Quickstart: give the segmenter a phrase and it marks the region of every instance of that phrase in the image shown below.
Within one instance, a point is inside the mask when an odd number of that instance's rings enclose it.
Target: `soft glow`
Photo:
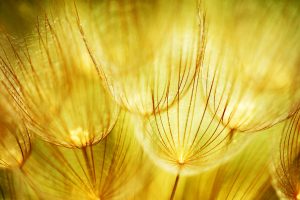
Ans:
[[[89,132],[85,130],[84,130],[80,127],[79,127],[75,129],[70,131],[70,137],[72,141],[72,143],[73,141],[75,145],[76,143],[76,146],[79,146],[83,144],[87,144],[89,141],[88,142],[89,136]]]
[[[180,200],[283,199],[300,200],[300,98],[300,3],[296,0],[103,0],[42,0],[0,1],[0,199],[41,199],[90,200],[145,199]]]

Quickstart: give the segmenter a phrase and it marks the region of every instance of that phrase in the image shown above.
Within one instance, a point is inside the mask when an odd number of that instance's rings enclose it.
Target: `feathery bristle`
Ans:
[[[16,49],[12,41],[8,38],[14,58],[5,57],[1,57],[1,70],[5,76],[4,85],[17,104],[19,105],[19,109],[27,119],[33,131],[46,140],[56,144],[71,147],[80,147],[95,143],[105,138],[115,124],[119,112],[119,108],[110,98],[106,92],[102,81],[97,75],[94,64],[91,59],[89,54],[86,50],[76,23],[76,19],[70,18],[67,16],[57,19],[52,17],[51,13],[38,21],[36,29],[37,35],[35,39],[29,44],[25,41],[24,48]]]

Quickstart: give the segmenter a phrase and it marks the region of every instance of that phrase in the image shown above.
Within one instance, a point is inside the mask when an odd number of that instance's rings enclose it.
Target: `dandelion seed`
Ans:
[[[220,120],[232,128],[244,132],[253,132],[268,128],[285,119],[292,115],[299,107],[300,92],[299,87],[299,55],[300,47],[298,42],[300,34],[299,23],[298,16],[295,11],[299,7],[294,7],[288,3],[280,3],[275,7],[272,3],[263,9],[254,2],[245,2],[231,9],[231,14],[224,19],[225,22],[223,26],[218,27],[217,19],[213,19],[208,13],[208,20],[211,25],[208,35],[212,36],[208,39],[204,64],[202,70],[203,88],[204,98],[209,100],[209,109],[214,113],[216,112]],[[285,9],[289,9],[290,13],[287,15],[283,14]],[[251,5],[256,9],[247,9]],[[245,17],[237,17],[240,13]]]
[[[60,17],[59,19],[52,19],[52,15],[45,15],[44,19],[39,19],[37,23],[35,33],[37,35],[32,37],[32,41],[25,41],[24,47],[18,50],[8,36],[7,40],[11,47],[11,51],[12,57],[1,56],[1,70],[5,79],[3,83],[23,114],[26,118],[28,123],[33,131],[44,139],[55,144],[70,147],[80,147],[99,142],[107,136],[116,122],[119,111],[119,107],[111,99],[103,86],[103,82],[97,75],[94,64],[85,46],[77,26],[77,22],[75,16],[71,17],[67,14],[62,15],[61,11],[56,11],[56,15]],[[74,128],[80,127],[83,131],[71,132]],[[4,51],[8,54],[9,50],[5,49]]]
[[[299,197],[300,183],[300,171],[299,165],[300,167],[300,161],[299,157],[300,149],[299,150],[300,144],[299,136],[300,130],[300,112],[298,111],[295,115],[286,122],[284,127],[280,136],[281,136],[279,142],[276,144],[277,146],[274,151],[271,168],[271,172],[273,180],[272,182],[277,193],[280,198],[287,199],[296,199]]]
[[[118,2],[110,1],[101,5],[88,12],[96,15],[90,20],[93,22],[87,30],[86,37],[100,64],[98,69],[103,72],[106,78],[108,87],[115,99],[122,107],[131,112],[146,116],[152,114],[156,111],[161,111],[175,103],[177,98],[185,93],[190,86],[197,72],[201,62],[205,44],[204,35],[204,19],[197,16],[196,9],[191,8],[190,4],[180,4],[177,2],[170,3],[166,1],[149,2],[141,1],[126,1]],[[87,33],[90,28],[96,37]],[[100,16],[99,13],[105,13]]]
[[[152,104],[154,113],[144,118],[143,125],[138,136],[145,150],[150,156],[154,162],[165,169],[170,172],[176,173],[176,176],[170,198],[174,199],[179,182],[180,176],[195,174],[209,169],[227,160],[238,151],[243,148],[244,144],[248,141],[246,136],[239,134],[236,136],[232,134],[234,130],[227,127],[227,124],[223,124],[216,116],[218,110],[214,113],[209,112],[208,105],[210,99],[203,101],[202,95],[199,87],[202,87],[201,73],[196,73],[192,83],[189,89],[183,97],[179,97],[173,106],[168,106],[162,111],[159,109],[155,109],[156,104],[154,95],[152,95]],[[201,70],[203,63],[200,61],[198,70]],[[166,106],[170,99],[166,96]],[[181,84],[179,81],[177,87],[179,89]],[[209,98],[213,98],[211,93]],[[204,14],[200,12],[200,15]]]
[[[144,157],[142,152],[134,138],[132,123],[129,117],[122,113],[118,121],[111,134],[100,143],[87,146],[80,149],[72,149],[50,145],[45,143],[38,143],[32,156],[23,169],[27,174],[29,179],[33,184],[39,193],[40,198],[77,199],[127,199],[144,188],[143,184],[147,185],[147,183],[150,179],[148,165]],[[80,128],[73,133],[83,133]],[[50,180],[48,177],[52,177]]]
[[[22,117],[15,113],[14,107],[10,101],[12,100],[6,96],[8,95],[2,94],[4,88],[0,87],[0,116],[1,114],[0,123],[0,168],[9,169],[21,168],[29,156],[31,152],[31,147],[30,136],[29,132],[22,119]]]

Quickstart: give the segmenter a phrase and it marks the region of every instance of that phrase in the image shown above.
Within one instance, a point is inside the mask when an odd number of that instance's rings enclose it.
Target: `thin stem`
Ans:
[[[170,200],[173,200],[175,196],[176,191],[178,184],[180,176],[180,173],[178,173],[176,177],[172,191],[170,198]]]
[[[4,192],[2,188],[0,186],[0,193],[2,198],[5,199]]]
[[[89,175],[92,182],[92,185],[94,188],[95,184],[95,180],[94,171],[94,167],[93,169],[90,163],[89,157],[87,152],[87,148],[86,150],[87,147],[83,147],[82,150],[83,155],[84,159]]]
[[[231,129],[229,133],[228,132],[229,138],[228,143],[230,144],[232,141],[234,136],[237,131],[236,129]]]

